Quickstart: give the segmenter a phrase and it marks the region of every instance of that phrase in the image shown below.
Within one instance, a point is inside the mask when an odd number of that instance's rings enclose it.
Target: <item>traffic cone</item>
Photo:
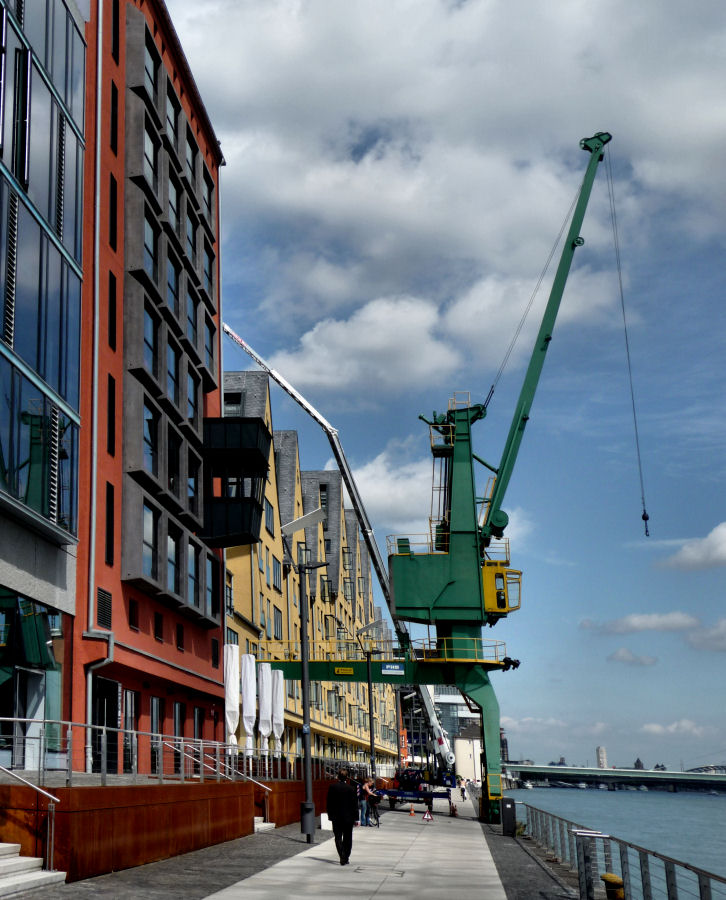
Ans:
[[[414,809],[413,804],[410,804],[410,809],[409,816],[415,816],[415,812]]]

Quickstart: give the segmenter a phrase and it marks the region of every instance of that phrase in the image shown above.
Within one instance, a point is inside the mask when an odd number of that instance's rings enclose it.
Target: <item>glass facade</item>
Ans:
[[[85,63],[85,44],[74,19],[61,0],[30,0],[0,4],[3,61],[0,89],[0,307],[0,500],[3,495],[73,536],[77,531],[77,507],[82,231],[83,118]]]

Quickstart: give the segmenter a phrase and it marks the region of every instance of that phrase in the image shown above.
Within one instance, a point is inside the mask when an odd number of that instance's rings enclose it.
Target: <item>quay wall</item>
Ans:
[[[157,785],[87,786],[51,789],[60,802],[56,804],[53,869],[67,872],[67,881],[71,882],[160,860],[252,834],[255,814],[280,826],[300,820],[300,803],[304,798],[304,784],[299,781],[268,782],[269,792],[251,782],[240,781],[231,783],[194,783]],[[0,841],[21,844],[21,855],[45,858],[49,823],[48,800],[28,786],[1,785],[0,790]],[[323,810],[329,781],[316,781],[313,790],[316,812]]]

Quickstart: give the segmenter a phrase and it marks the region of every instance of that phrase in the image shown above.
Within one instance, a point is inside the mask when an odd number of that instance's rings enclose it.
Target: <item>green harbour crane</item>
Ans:
[[[471,403],[467,395],[455,395],[445,413],[434,413],[431,419],[421,418],[429,425],[435,469],[434,496],[430,533],[423,542],[404,537],[389,539],[388,558],[391,589],[391,612],[395,620],[425,624],[436,628],[436,649],[432,657],[440,662],[438,683],[456,685],[481,712],[483,741],[481,818],[498,822],[502,792],[498,702],[488,672],[516,667],[518,662],[498,653],[492,655],[483,650],[482,627],[493,625],[520,606],[521,573],[510,568],[508,541],[503,537],[509,520],[502,506],[529,417],[575,251],[584,243],[580,233],[595,176],[611,134],[599,133],[579,143],[590,156],[548,300],[499,463],[494,467],[473,452],[472,427],[486,416],[486,404]],[[484,497],[477,497],[476,478],[478,464],[493,475],[491,489]]]

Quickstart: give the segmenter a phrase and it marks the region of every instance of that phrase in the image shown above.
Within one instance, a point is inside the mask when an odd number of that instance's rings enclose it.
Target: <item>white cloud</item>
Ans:
[[[646,723],[639,730],[644,733],[657,736],[680,735],[686,735],[694,737],[702,737],[708,734],[712,733],[713,729],[707,726],[700,726],[691,720],[683,718],[666,725],[655,723]]]
[[[389,534],[423,534],[428,532],[428,519],[430,508],[431,486],[431,459],[402,460],[401,446],[389,445],[389,447],[366,464],[354,470],[354,477],[370,520],[381,524],[386,531],[379,538]]]
[[[678,611],[666,613],[631,614],[621,618],[607,622],[599,623],[589,619],[582,619],[579,624],[580,629],[592,630],[602,634],[625,634],[649,631],[674,632],[689,630],[699,625],[699,620],[690,614]]]
[[[688,570],[722,566],[726,565],[726,521],[718,525],[705,537],[686,541],[676,554],[666,560],[663,564],[670,567]]]
[[[607,661],[618,662],[633,666],[652,666],[658,661],[656,657],[645,655],[636,655],[629,648],[622,647],[612,653],[607,657]]]
[[[524,717],[519,719],[515,719],[507,716],[501,716],[500,722],[502,727],[508,733],[522,735],[529,735],[545,733],[554,730],[560,731],[562,729],[568,727],[568,723],[563,720],[553,717],[542,718],[538,717]]]
[[[673,226],[700,235],[722,232],[726,187],[711,178],[726,136],[726,124],[712,112],[718,105],[724,29],[719,2],[708,0],[687,20],[673,5],[605,0],[595,10],[517,0],[518,15],[502,0],[449,5],[436,0],[422,0],[414,6],[400,0],[358,2],[277,0],[211,0],[202,6],[189,0],[169,0],[168,6],[229,165],[223,171],[226,313],[234,326],[253,310],[284,345],[328,315],[344,321],[376,297],[417,296],[443,314],[439,346],[460,340],[475,368],[499,364],[498,339],[517,318],[515,296],[525,303],[587,162],[576,143],[599,123],[614,130],[619,227],[637,244],[648,243],[648,226],[667,203]],[[599,253],[610,240],[605,190],[594,192],[586,221],[584,267],[572,270],[562,311],[562,322],[608,322],[614,309],[614,279],[603,271]],[[539,59],[537,78],[527,77],[533,57]],[[608,71],[608,91],[602,91],[602,75]],[[346,391],[354,382],[344,379],[337,386]],[[675,110],[681,127],[673,133]]]
[[[721,618],[712,628],[703,628],[695,631],[687,636],[687,640],[690,645],[696,649],[701,650],[707,650],[721,652],[726,652],[726,618]]]
[[[309,387],[337,390],[353,388],[369,395],[378,390],[398,393],[424,381],[431,385],[433,375],[446,379],[460,362],[456,353],[437,338],[438,315],[434,305],[413,297],[375,299],[358,310],[347,320],[324,319],[303,335],[296,350],[273,354],[269,363],[283,373],[287,380],[303,391]]]

